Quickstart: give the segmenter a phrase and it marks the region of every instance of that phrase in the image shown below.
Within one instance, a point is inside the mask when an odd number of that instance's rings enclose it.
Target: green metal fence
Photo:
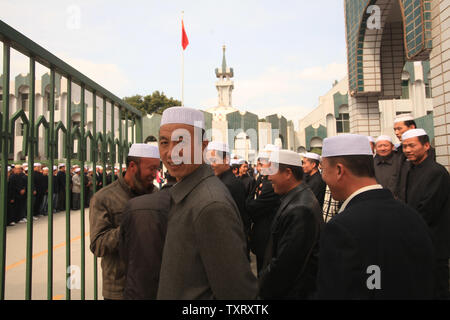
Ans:
[[[57,156],[59,134],[63,134],[63,157],[68,170],[71,166],[71,162],[74,158],[74,142],[78,141],[77,159],[82,169],[87,159],[87,144],[90,144],[90,157],[94,171],[98,162],[105,168],[108,163],[112,168],[118,162],[122,172],[122,165],[131,144],[128,140],[128,128],[134,126],[132,132],[132,142],[142,142],[142,113],[119,98],[8,25],[0,20],[0,40],[3,44],[3,56],[2,87],[3,97],[0,122],[1,177],[0,196],[0,300],[5,299],[7,194],[7,171],[9,154],[14,151],[15,122],[20,119],[24,125],[23,147],[22,151],[28,158],[28,167],[31,169],[38,153],[39,127],[44,126],[46,157],[51,171]],[[29,58],[29,88],[28,113],[21,109],[10,116],[10,103],[9,99],[10,85],[11,47]],[[34,170],[29,170],[27,190],[27,234],[25,299],[32,299],[33,213],[32,191],[34,186]],[[50,69],[50,87],[49,120],[42,115],[36,119],[35,114],[35,94],[36,62]],[[81,107],[81,124],[72,129],[72,83],[81,87],[81,106],[85,103],[86,90],[92,93],[92,110],[93,122],[92,131],[86,129],[86,107]],[[64,77],[67,82],[67,117],[65,125],[61,120],[55,124],[55,74]],[[53,299],[53,211],[54,205],[52,197],[48,197],[48,259],[47,282],[47,299]],[[81,299],[85,299],[85,218],[84,205],[81,205]],[[66,270],[71,264],[70,237],[70,190],[66,187]],[[103,123],[102,130],[98,131],[96,121],[97,97],[103,100]],[[119,137],[114,137],[114,109],[119,111]],[[94,299],[97,299],[97,260],[94,256]],[[107,131],[107,103],[111,104],[111,130]],[[48,175],[48,194],[53,195],[53,174]],[[66,285],[65,299],[71,299],[71,289]],[[85,188],[81,188],[81,203],[84,204]],[[70,175],[67,169],[66,178],[66,186],[70,185]],[[106,185],[106,170],[103,170],[103,185]],[[94,194],[96,190],[96,174],[93,178]],[[85,178],[82,173],[81,178],[82,187]],[[126,137],[121,137],[124,129]],[[66,274],[66,282],[71,275]],[[123,117],[125,129],[122,122]]]

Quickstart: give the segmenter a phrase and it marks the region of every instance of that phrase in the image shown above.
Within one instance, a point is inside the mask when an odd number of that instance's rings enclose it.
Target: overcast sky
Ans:
[[[343,0],[299,1],[232,0],[220,1],[146,1],[142,0],[116,1],[88,0],[84,1],[18,0],[0,0],[0,19],[42,46],[115,94],[120,97],[138,94],[145,95],[159,89],[169,96],[181,100],[181,11],[185,11],[184,22],[190,44],[185,51],[185,105],[202,109],[217,106],[217,94],[214,69],[221,65],[223,44],[227,46],[226,56],[228,66],[234,68],[233,106],[243,111],[250,111],[262,116],[279,113],[292,120],[297,120],[317,106],[319,97],[330,89],[333,81],[342,79],[347,72]],[[13,63],[12,72],[27,72],[27,64]],[[15,54],[12,59],[20,60]]]

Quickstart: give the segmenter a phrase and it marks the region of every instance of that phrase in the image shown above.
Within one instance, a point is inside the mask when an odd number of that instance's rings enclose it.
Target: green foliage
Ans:
[[[168,98],[163,92],[155,91],[152,94],[144,96],[138,95],[139,94],[129,97],[124,97],[123,100],[132,106],[142,111],[147,114],[154,114],[152,113],[162,114],[164,110],[170,107],[177,106],[181,106],[181,102],[173,98]]]

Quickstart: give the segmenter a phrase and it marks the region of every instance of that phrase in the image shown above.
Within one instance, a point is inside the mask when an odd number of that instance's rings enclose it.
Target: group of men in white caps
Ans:
[[[33,220],[38,220],[40,217],[48,215],[49,193],[49,174],[53,174],[53,184],[52,193],[53,213],[61,212],[66,210],[66,165],[62,163],[53,166],[52,170],[38,162],[33,164],[33,187],[32,191],[33,210],[32,214]],[[29,172],[27,163],[21,164],[12,164],[8,169],[8,191],[7,226],[13,226],[19,223],[27,223],[27,204],[28,178]],[[93,169],[86,165],[82,171],[79,165],[73,165],[69,171],[70,176],[69,195],[70,202],[67,206],[73,210],[79,210],[82,206],[89,207],[90,198],[93,194]],[[101,189],[103,185],[103,181],[102,174],[103,170],[102,166],[97,166],[95,174],[97,175],[96,180],[97,190]],[[107,176],[107,184],[111,183],[112,177],[112,171]],[[85,174],[84,187],[81,187],[81,174]],[[81,193],[84,188],[84,204],[81,204]],[[116,179],[120,169],[116,167],[114,172]]]
[[[114,182],[95,194],[90,203],[90,250],[102,259],[103,297],[110,300],[137,299],[186,300],[207,299],[243,300],[259,299],[448,299],[449,213],[448,191],[450,182],[448,172],[430,156],[430,143],[424,129],[410,128],[401,133],[401,145],[396,151],[389,137],[379,136],[373,149],[367,136],[346,134],[324,139],[322,154],[306,153],[301,157],[298,153],[268,145],[258,156],[254,178],[243,174],[249,165],[242,161],[236,167],[226,143],[218,141],[207,142],[202,111],[185,107],[172,107],[164,111],[161,121],[158,145],[132,144],[127,159],[127,171]],[[322,209],[327,185],[333,198],[341,203],[339,213],[325,224]],[[159,191],[153,183],[160,166],[160,160],[168,170],[167,182]],[[256,256],[257,272],[252,273],[250,252]]]

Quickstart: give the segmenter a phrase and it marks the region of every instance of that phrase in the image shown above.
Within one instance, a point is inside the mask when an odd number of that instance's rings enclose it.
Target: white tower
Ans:
[[[230,79],[234,77],[233,68],[228,68],[226,64],[225,53],[226,48],[224,44],[223,49],[223,54],[222,67],[215,69],[216,76],[219,80],[216,83],[216,87],[218,91],[218,106],[225,107],[232,107],[232,91],[234,88],[234,82]]]

